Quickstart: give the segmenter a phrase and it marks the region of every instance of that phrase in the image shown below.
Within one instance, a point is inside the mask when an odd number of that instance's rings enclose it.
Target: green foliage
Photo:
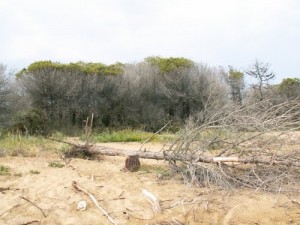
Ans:
[[[190,60],[182,57],[178,58],[174,58],[172,57],[168,58],[164,58],[156,56],[154,57],[149,57],[145,58],[145,61],[159,68],[161,73],[168,73],[180,70],[181,69],[187,68],[191,68],[194,64],[193,61]]]
[[[10,175],[10,171],[9,173],[10,169],[10,168],[4,165],[0,165],[0,176],[5,176]]]
[[[7,133],[9,134],[2,134],[0,139],[0,143],[1,149],[5,149],[5,155],[14,156],[22,155],[23,156],[34,157],[41,153],[60,153],[65,146],[68,146],[65,144],[51,141],[40,136],[30,136],[12,133]]]
[[[67,64],[62,64],[57,62],[43,61],[32,63],[23,73],[19,80],[26,102],[25,106],[37,109],[45,113],[44,120],[40,120],[41,127],[36,128],[39,123],[33,123],[37,118],[26,110],[18,115],[14,122],[14,131],[19,130],[33,134],[46,134],[54,130],[65,132],[71,135],[82,129],[83,121],[94,112],[94,118],[93,129],[114,129],[127,128],[138,129],[142,127],[147,131],[157,131],[168,121],[172,120],[172,124],[167,128],[176,130],[184,123],[186,119],[202,110],[204,106],[209,106],[208,101],[217,102],[219,98],[224,98],[225,88],[221,88],[221,82],[217,81],[217,75],[215,71],[206,66],[196,66],[191,60],[183,58],[173,58],[149,57],[143,63],[128,65],[119,64],[107,65],[100,63],[91,63],[79,62]],[[29,132],[28,124],[32,127]]]
[[[105,132],[98,134],[92,136],[92,140],[95,142],[140,142],[144,141],[148,139],[153,142],[158,141],[169,141],[173,139],[174,139],[175,135],[166,133],[164,134],[156,134],[142,131],[134,130],[121,130],[119,131]]]
[[[50,162],[49,162],[48,166],[54,168],[63,168],[64,166],[65,165],[57,161],[52,161]]]
[[[230,67],[228,74],[229,72],[229,79],[234,80],[242,80],[244,77],[244,73],[241,72],[237,70],[232,67]]]
[[[21,78],[23,74],[26,74],[27,73],[27,69],[25,68],[24,68],[15,74],[16,78]]]
[[[46,61],[38,61],[29,65],[27,69],[25,68],[16,74],[17,77],[21,77],[23,74],[30,73],[37,75],[43,72],[59,71],[66,72],[70,71],[71,72],[79,72],[83,74],[92,75],[119,75],[123,73],[123,66],[125,65],[119,62],[111,65],[107,65],[100,63],[88,63],[82,62],[80,61],[76,63],[64,64],[58,62]]]
[[[300,79],[298,78],[286,78],[280,83],[279,87],[279,91],[283,94],[284,94],[289,98],[295,98],[300,97]]]
[[[20,132],[28,134],[45,134],[47,131],[48,118],[44,112],[38,109],[30,109],[19,112],[18,114],[17,114],[9,130],[11,130],[15,132]]]
[[[64,133],[58,131],[54,131],[53,133],[52,131],[51,138],[62,141],[63,140],[67,137],[66,136]]]
[[[118,63],[111,65],[107,65],[99,63],[81,63],[82,69],[83,72],[87,74],[104,75],[119,75],[123,73],[123,65],[122,63]]]
[[[235,102],[242,103],[242,99],[243,95],[242,93],[245,85],[244,84],[244,73],[241,72],[235,69],[234,67],[230,66],[229,65],[229,70],[226,78],[228,85],[229,83],[230,89],[231,99]]]
[[[41,70],[51,70],[56,69],[58,70],[63,69],[63,64],[57,62],[47,61],[38,61],[29,65],[26,71],[26,72],[31,73],[35,73],[40,71]]]

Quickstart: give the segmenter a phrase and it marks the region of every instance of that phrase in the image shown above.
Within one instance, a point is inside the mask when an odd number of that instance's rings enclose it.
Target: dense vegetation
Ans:
[[[227,69],[223,68],[212,68],[206,65],[196,63],[188,59],[180,58],[147,57],[144,61],[134,64],[126,64],[118,63],[111,65],[106,65],[99,63],[87,63],[81,62],[66,64],[48,61],[35,62],[13,76],[8,74],[5,66],[0,63],[0,128],[12,131],[18,131],[33,134],[47,134],[55,130],[71,134],[81,130],[87,117],[94,113],[94,128],[99,130],[136,128],[148,131],[156,131],[170,121],[173,123],[167,128],[174,132],[189,119],[194,116],[206,112],[202,117],[209,116],[209,112],[213,112],[226,105],[241,105],[256,101],[261,101],[267,98],[273,98],[277,102],[300,98],[300,80],[296,78],[290,78],[283,80],[281,84],[270,86],[269,81],[274,78],[274,74],[270,71],[270,65],[257,60],[246,72],[240,71],[231,66]],[[245,89],[245,76],[250,76],[258,80],[250,88]]]

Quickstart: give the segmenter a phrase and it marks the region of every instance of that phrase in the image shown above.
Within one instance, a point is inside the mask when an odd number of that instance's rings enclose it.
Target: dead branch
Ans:
[[[71,157],[77,154],[91,155],[124,156],[133,155],[139,158],[162,160],[168,161],[174,171],[183,175],[186,182],[191,182],[200,186],[208,186],[215,184],[228,188],[241,187],[246,187],[267,190],[277,190],[281,184],[292,184],[300,185],[300,148],[300,139],[295,131],[300,130],[300,101],[291,101],[275,104],[268,100],[263,102],[231,108],[220,109],[220,111],[210,115],[205,115],[206,112],[203,112],[200,119],[194,119],[174,142],[167,151],[159,152],[128,151],[95,145],[75,145],[68,156]],[[284,188],[280,191],[287,191]],[[178,161],[182,163],[177,164]]]
[[[26,223],[20,224],[23,225],[27,225],[35,223],[39,223],[41,221],[34,220]]]
[[[46,139],[57,142],[67,144],[75,147],[79,146],[79,145],[69,142],[61,140],[60,140],[53,138],[49,137],[45,137],[45,139]]]
[[[172,121],[171,119],[168,123],[167,123],[161,128],[148,138],[143,142],[139,150],[142,150],[142,147],[157,134],[158,134],[168,126]]]
[[[84,129],[85,135],[85,145],[88,146],[90,145],[89,142],[90,135],[92,131],[93,121],[94,115],[92,112],[91,119],[89,122],[89,117],[87,117]]]
[[[228,188],[239,187],[248,187],[258,189],[270,190],[271,189],[277,191],[279,186],[285,184],[287,188],[289,183],[294,187],[300,184],[300,177],[299,173],[300,163],[300,137],[294,135],[300,128],[300,101],[290,101],[278,103],[269,99],[268,100],[248,105],[229,107],[228,105],[216,112],[208,114],[204,110],[199,118],[191,119],[186,128],[178,138],[165,153],[166,159],[172,164],[175,171],[179,171],[183,175],[186,182],[194,183],[200,186],[208,186],[215,184]],[[181,165],[174,163],[174,159],[185,163]]]
[[[33,202],[26,198],[22,196],[19,197],[21,198],[28,202],[40,210],[44,217],[47,217],[43,210],[44,209],[42,209]]]
[[[22,205],[18,203],[19,204],[17,204],[14,206],[6,210],[0,214],[0,217],[7,213],[8,212],[14,209],[15,208],[19,207],[20,206]]]
[[[73,180],[72,185],[75,189],[84,193],[89,196],[96,206],[109,220],[112,224],[117,224],[112,217],[110,217],[106,211],[101,207],[100,206],[98,202],[92,194],[91,194],[86,190],[78,185],[76,181],[74,181]]]
[[[143,188],[142,192],[152,205],[153,212],[156,214],[158,214],[162,212],[162,210],[160,204],[160,200],[150,192],[144,189]]]

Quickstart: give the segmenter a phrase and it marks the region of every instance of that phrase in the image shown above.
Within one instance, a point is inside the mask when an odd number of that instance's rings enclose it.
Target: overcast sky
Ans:
[[[300,77],[300,0],[0,0],[0,63],[6,64],[10,68],[21,69],[38,60],[51,60],[65,63],[78,61],[97,62],[111,64],[117,62],[130,63],[142,61],[146,56],[179,57],[185,57],[197,62],[202,62],[212,66],[224,66],[231,65],[241,70],[245,69],[258,58],[270,64],[277,77],[277,82],[286,77]]]

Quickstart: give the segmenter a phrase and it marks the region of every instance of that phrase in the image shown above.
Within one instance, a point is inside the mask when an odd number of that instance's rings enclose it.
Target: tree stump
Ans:
[[[140,163],[139,156],[137,155],[128,155],[125,161],[125,168],[123,168],[127,171],[133,172],[138,170],[140,167]]]

